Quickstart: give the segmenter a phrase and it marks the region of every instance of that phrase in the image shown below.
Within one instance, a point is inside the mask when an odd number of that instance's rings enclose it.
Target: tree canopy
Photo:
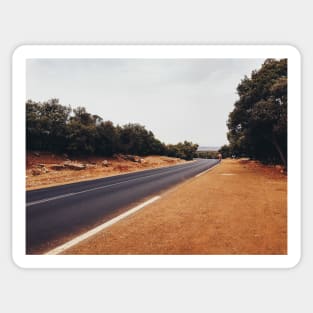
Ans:
[[[267,59],[259,70],[253,71],[251,77],[245,77],[237,87],[237,91],[239,98],[235,103],[235,108],[229,115],[228,123],[227,123],[229,130],[228,134],[229,146],[222,149],[224,153],[250,157],[268,163],[283,163],[287,168],[287,59],[278,60],[272,59]]]
[[[48,151],[56,153],[67,153],[71,155],[88,155],[111,156],[117,153],[132,154],[144,156],[149,155],[164,155],[176,157],[188,160],[192,160],[199,145],[187,141],[173,145],[167,145],[155,137],[152,131],[148,130],[144,126],[137,123],[130,123],[123,126],[115,126],[112,121],[104,121],[100,116],[89,113],[85,107],[78,107],[72,110],[70,106],[64,106],[60,104],[58,99],[52,99],[45,102],[35,102],[31,100],[26,102],[26,145],[28,150],[35,150]]]

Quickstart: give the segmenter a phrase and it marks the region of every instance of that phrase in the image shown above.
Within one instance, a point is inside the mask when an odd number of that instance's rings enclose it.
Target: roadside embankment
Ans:
[[[256,162],[243,160],[223,160],[221,164],[209,171],[191,179],[166,193],[162,195],[161,199],[66,251],[65,254],[287,254],[287,177],[274,167],[264,166]]]
[[[26,157],[26,190],[31,190],[77,182],[122,174],[149,169],[174,165],[187,162],[181,159],[163,156],[152,156],[140,157],[120,154],[110,158],[96,157],[90,157],[70,158],[66,155],[57,155],[49,153],[28,153]]]

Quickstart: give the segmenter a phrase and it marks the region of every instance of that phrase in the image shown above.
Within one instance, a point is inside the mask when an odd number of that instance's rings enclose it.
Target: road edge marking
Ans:
[[[55,200],[66,198],[76,195],[86,193],[92,191],[103,189],[118,185],[132,181],[133,181],[150,177],[158,175],[163,175],[164,173],[160,172],[162,173],[156,173],[131,179],[107,185],[92,188],[83,190],[82,191],[72,192],[66,194],[53,197],[49,198],[45,198],[40,200],[36,200],[31,202],[26,203],[26,207],[28,207],[43,203],[49,202]],[[169,166],[173,168],[175,166]]]
[[[136,212],[148,205],[160,199],[162,197],[160,196],[156,196],[140,204],[129,210],[110,220],[96,227],[61,245],[43,254],[46,255],[57,255],[65,251],[81,242],[86,239],[87,239],[101,231],[109,227],[123,219]]]
[[[98,180],[120,176],[136,173],[150,171],[156,170],[164,168],[169,168],[177,166],[186,164],[190,162],[191,163],[195,162],[195,160],[191,160],[184,163],[179,163],[172,165],[168,165],[159,167],[151,168],[135,171],[123,173],[101,177],[92,178],[79,181],[73,181],[55,185],[53,186],[48,186],[40,188],[35,189],[31,189],[27,190],[26,188],[26,192],[31,191],[37,191],[42,190],[47,188],[51,188],[64,186],[72,184],[87,182],[91,181]]]
[[[212,169],[220,163],[215,163],[212,167],[208,169],[203,171],[196,175],[189,178],[184,181],[177,184],[176,184],[169,189],[164,190],[161,195],[163,197],[175,191],[185,184],[186,184],[193,180],[197,178],[197,175],[201,176],[203,174],[207,172]]]
[[[217,163],[213,166],[206,170],[196,175],[195,177],[199,177],[207,172],[208,172],[213,169],[221,163],[219,162]]]

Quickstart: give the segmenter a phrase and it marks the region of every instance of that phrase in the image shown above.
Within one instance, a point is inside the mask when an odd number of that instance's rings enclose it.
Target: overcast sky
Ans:
[[[89,113],[100,115],[104,120],[110,120],[115,124],[140,123],[153,132],[157,138],[166,143],[175,143],[185,140],[189,140],[204,146],[220,146],[228,142],[226,136],[227,130],[226,123],[229,112],[233,110],[233,105],[237,98],[236,88],[241,79],[246,75],[250,76],[252,70],[260,68],[264,59],[124,59],[32,59],[27,61],[27,98],[36,101],[43,101],[53,98],[58,98],[63,105],[69,105],[73,108],[84,105]]]

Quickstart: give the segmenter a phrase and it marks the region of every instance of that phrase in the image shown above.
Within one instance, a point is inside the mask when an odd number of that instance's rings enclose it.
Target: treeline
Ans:
[[[264,163],[278,163],[283,164],[287,169],[287,59],[278,60],[272,59],[267,59],[259,70],[252,72],[251,78],[245,77],[240,83],[236,89],[240,99],[235,103],[235,109],[230,113],[227,125],[229,129],[228,135],[229,145],[223,146],[220,150],[224,157],[230,156],[241,157],[243,156],[262,161]]]
[[[216,151],[197,151],[195,155],[195,157],[205,159],[217,159],[218,157],[218,153],[220,152]]]
[[[192,160],[199,145],[187,141],[173,145],[167,145],[156,138],[152,132],[146,129],[143,125],[130,123],[123,126],[115,125],[110,121],[104,121],[100,116],[91,114],[82,106],[72,110],[70,106],[65,106],[60,104],[58,99],[52,99],[45,102],[35,102],[29,99],[26,103],[26,142],[27,150],[34,150],[47,151],[55,153],[65,153],[77,156],[88,155],[111,156],[117,153],[140,155],[140,156],[153,155],[162,155],[176,157],[188,160]]]

